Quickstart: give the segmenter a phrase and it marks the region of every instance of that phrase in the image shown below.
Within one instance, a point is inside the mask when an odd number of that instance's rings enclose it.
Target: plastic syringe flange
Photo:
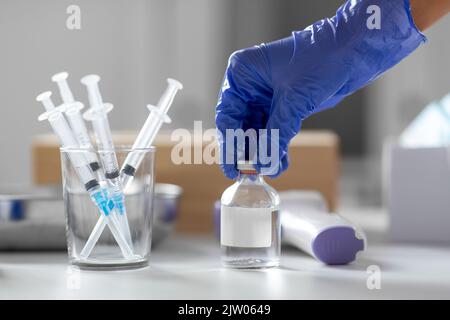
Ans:
[[[109,103],[102,103],[104,104],[100,107],[91,108],[84,113],[83,116],[85,120],[91,121],[95,120],[98,114],[106,114],[110,112],[114,107],[113,104]]]
[[[65,111],[65,106],[64,104],[57,107],[56,108],[51,98],[53,92],[49,91],[45,91],[36,97],[36,101],[41,102],[44,106],[46,110],[45,112],[41,114],[38,118],[39,121],[43,121],[48,119],[51,115],[57,114]]]
[[[147,108],[150,112],[154,112],[155,114],[161,118],[164,123],[171,123],[172,121],[170,117],[159,108],[156,106],[149,104],[148,103]]]
[[[68,104],[64,104],[65,108],[64,112],[69,113],[79,111],[83,109],[85,107],[83,103],[76,101],[75,102]]]

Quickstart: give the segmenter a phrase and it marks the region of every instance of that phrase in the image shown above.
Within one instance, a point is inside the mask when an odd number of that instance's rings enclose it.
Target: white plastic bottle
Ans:
[[[238,180],[223,193],[221,200],[221,237],[222,259],[224,266],[235,268],[260,268],[275,267],[279,265],[281,234],[279,208],[280,199],[276,191],[264,181],[263,177],[257,173],[251,162],[238,162],[238,169],[240,173]]]

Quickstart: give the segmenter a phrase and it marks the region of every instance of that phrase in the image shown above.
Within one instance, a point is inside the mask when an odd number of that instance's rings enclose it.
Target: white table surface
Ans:
[[[281,268],[259,271],[242,271],[225,269],[220,266],[218,243],[211,237],[175,237],[158,246],[152,253],[150,268],[131,271],[78,271],[68,266],[66,252],[0,253],[0,299],[347,299],[380,299],[405,298],[450,299],[450,246],[423,246],[388,243],[385,239],[386,218],[379,211],[370,209],[363,212],[348,210],[344,214],[360,222],[365,228],[369,241],[368,250],[360,255],[355,263],[345,266],[326,266],[295,249],[283,249]],[[381,268],[381,289],[368,290],[366,283],[368,276],[367,269],[372,264]]]

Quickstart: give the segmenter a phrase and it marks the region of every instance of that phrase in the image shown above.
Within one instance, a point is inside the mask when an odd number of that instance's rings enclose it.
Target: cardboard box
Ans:
[[[159,135],[155,144],[157,148],[156,159],[156,182],[172,183],[181,186],[184,191],[180,207],[180,214],[177,223],[177,230],[181,232],[198,233],[213,232],[213,203],[220,198],[223,191],[233,183],[223,175],[218,165],[196,164],[174,164],[171,157],[174,145],[178,143],[171,140],[170,134],[165,133]],[[278,190],[299,189],[317,190],[323,194],[330,209],[335,210],[337,205],[340,158],[339,153],[339,141],[337,135],[328,131],[311,131],[303,130],[292,142],[290,148],[290,169],[279,178],[274,180],[267,179],[268,183]],[[59,183],[61,178],[60,173],[59,152],[57,142],[54,137],[48,135],[35,137],[33,145],[33,171],[35,184],[50,184]],[[116,145],[131,144],[135,140],[136,133],[122,133],[113,135]],[[195,145],[201,145],[201,150],[212,143],[194,138]],[[191,148],[191,159],[195,151]]]
[[[425,148],[405,148],[391,142],[384,149],[384,157],[385,193],[390,216],[390,239],[398,241],[425,242],[450,242],[450,215],[449,211],[450,205],[450,172],[449,151],[447,147]]]

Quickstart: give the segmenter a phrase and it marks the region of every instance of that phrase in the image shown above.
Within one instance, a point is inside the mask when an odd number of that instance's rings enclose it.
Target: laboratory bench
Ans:
[[[423,299],[450,299],[450,246],[420,245],[392,243],[387,240],[387,215],[383,210],[376,208],[343,209],[341,214],[357,222],[365,230],[368,238],[368,247],[353,264],[342,266],[327,266],[293,248],[283,248],[281,266],[275,269],[257,270],[234,270],[221,268],[219,244],[212,236],[174,236],[161,243],[153,250],[149,268],[125,271],[87,271],[69,267],[66,252],[0,252],[0,299]],[[379,267],[380,273],[371,273]]]

